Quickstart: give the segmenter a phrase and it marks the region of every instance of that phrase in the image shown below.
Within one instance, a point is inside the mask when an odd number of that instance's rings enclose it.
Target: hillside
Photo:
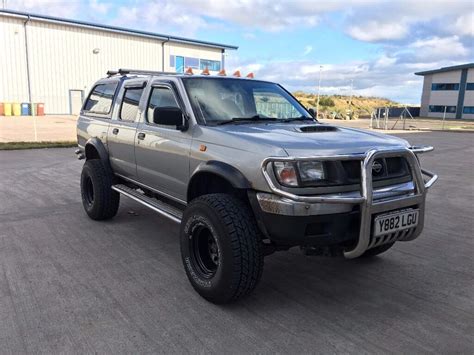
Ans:
[[[377,107],[396,107],[401,106],[400,104],[385,98],[374,97],[352,96],[352,110],[354,113],[354,118],[361,117],[370,117],[371,112]],[[337,118],[343,118],[349,108],[350,97],[341,95],[320,95],[320,115],[322,115],[326,118],[333,118],[334,115]],[[304,105],[308,108],[312,108],[316,109],[317,101],[317,94],[310,94],[299,91],[293,93],[294,96]]]

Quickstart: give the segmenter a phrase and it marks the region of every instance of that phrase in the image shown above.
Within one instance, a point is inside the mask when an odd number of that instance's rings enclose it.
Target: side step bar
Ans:
[[[112,185],[112,189],[118,192],[123,195],[128,197],[136,201],[160,214],[163,216],[168,218],[177,223],[181,223],[182,215],[182,211],[177,208],[157,199],[149,197],[145,195],[134,189],[130,188],[122,184]]]

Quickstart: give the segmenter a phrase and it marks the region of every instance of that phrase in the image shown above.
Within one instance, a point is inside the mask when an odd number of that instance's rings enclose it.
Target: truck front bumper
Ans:
[[[290,245],[322,245],[340,244],[346,242],[352,245],[343,251],[346,258],[356,258],[370,248],[400,240],[412,240],[419,236],[423,228],[426,192],[437,181],[437,175],[421,168],[415,154],[431,151],[433,147],[414,147],[410,149],[371,150],[363,154],[328,156],[319,156],[300,158],[268,158],[262,164],[262,172],[273,193],[257,193],[256,198],[260,212],[261,228],[265,230],[271,239],[278,243],[286,243]],[[268,166],[270,162],[283,160],[360,160],[361,176],[360,192],[356,192],[314,196],[295,195],[277,188],[270,176]],[[412,178],[411,182],[373,190],[372,165],[376,158],[402,157],[406,159]],[[419,220],[417,226],[377,237],[373,236],[372,229],[374,217],[383,213],[413,208],[419,210]],[[427,176],[426,182],[422,176]]]

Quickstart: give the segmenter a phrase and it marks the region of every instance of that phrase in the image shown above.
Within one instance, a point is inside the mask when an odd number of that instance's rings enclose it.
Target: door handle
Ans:
[[[112,132],[115,136],[116,135],[119,133],[119,129],[118,128],[114,128]]]
[[[138,133],[137,138],[140,140],[144,140],[144,139],[146,135],[145,133],[141,132],[142,133]]]

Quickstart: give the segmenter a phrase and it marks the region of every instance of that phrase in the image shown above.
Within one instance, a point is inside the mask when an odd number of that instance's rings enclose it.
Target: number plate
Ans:
[[[391,233],[402,230],[410,228],[417,226],[418,222],[419,210],[412,209],[408,210],[400,211],[388,214],[382,215],[377,216],[374,221],[373,235],[378,236]]]

